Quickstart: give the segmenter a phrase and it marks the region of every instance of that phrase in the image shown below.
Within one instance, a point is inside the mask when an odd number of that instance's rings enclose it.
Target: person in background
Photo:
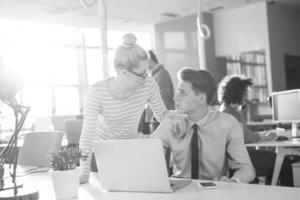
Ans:
[[[208,107],[213,101],[216,94],[216,83],[212,75],[207,70],[198,70],[190,68],[184,68],[178,72],[179,82],[174,100],[177,111],[188,116],[188,128],[185,132],[171,128],[172,120],[170,119],[164,120],[152,135],[152,138],[158,138],[162,140],[167,160],[170,154],[173,162],[173,176],[181,178],[186,178],[212,180],[217,180],[231,182],[241,182],[248,183],[254,179],[255,173],[245,146],[243,139],[243,134],[242,129],[238,121],[231,115],[217,111],[209,111]],[[229,168],[235,171],[231,177],[227,177]]]
[[[116,77],[112,77],[96,83],[89,88],[86,98],[84,109],[83,127],[79,145],[80,150],[84,153],[89,155],[87,160],[81,161],[80,166],[81,171],[80,176],[80,182],[84,183],[88,182],[91,168],[90,169],[91,158],[95,142],[99,140],[116,139],[130,139],[139,137],[138,130],[139,120],[146,104],[149,103],[157,120],[161,121],[165,117],[173,117],[172,112],[167,110],[160,95],[158,86],[152,77],[148,74],[149,61],[147,52],[137,44],[135,35],[129,33],[124,35],[123,40],[123,44],[116,48],[114,59],[114,66],[117,73]]]
[[[162,64],[159,64],[159,63],[156,56],[152,50],[150,50],[148,51],[150,59],[150,64],[149,69],[150,67],[152,77],[154,78],[158,85],[160,92],[162,98],[165,105],[168,110],[173,110],[175,109],[174,96],[174,89],[171,77],[169,73]]]
[[[243,125],[244,133],[244,137],[245,143],[253,143],[265,141],[274,140],[277,136],[277,134],[272,132],[266,132],[263,134],[256,133],[249,129],[246,125],[246,121],[241,109],[245,109],[247,98],[249,88],[253,85],[252,79],[246,77],[242,75],[235,75],[227,76],[220,81],[218,88],[218,100],[221,105],[219,110],[222,112],[228,113],[232,115]]]
[[[221,105],[220,110],[222,112],[230,114],[236,118],[240,123],[243,128],[244,132],[244,143],[253,143],[266,141],[271,140],[275,140],[278,134],[271,132],[266,132],[263,134],[261,134],[254,132],[247,127],[246,122],[242,113],[242,108],[246,105],[246,101],[248,90],[252,85],[252,79],[246,77],[242,75],[231,75],[223,78],[219,84],[218,91],[218,100]],[[249,155],[258,175],[261,173],[266,176],[266,183],[270,184],[272,177],[275,162],[276,154],[273,152],[261,150],[256,150],[248,149]]]
[[[149,68],[151,72],[152,77],[153,77],[158,85],[162,99],[163,99],[164,104],[168,110],[174,110],[175,108],[174,99],[174,89],[170,74],[168,72],[163,65],[159,63],[156,56],[152,50],[149,50],[148,52],[150,60],[149,64],[150,62]],[[148,105],[145,110],[141,118],[140,126],[139,130],[145,134],[149,134],[155,130],[158,127],[159,123],[158,121],[153,114],[153,113],[149,105]]]

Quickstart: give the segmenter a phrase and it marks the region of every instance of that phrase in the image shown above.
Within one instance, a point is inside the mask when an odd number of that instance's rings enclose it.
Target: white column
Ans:
[[[102,66],[103,78],[105,79],[109,77],[109,73],[108,56],[107,37],[107,11],[106,4],[105,0],[99,0],[98,7],[99,14],[101,26],[101,38],[102,60]]]
[[[200,64],[199,68],[203,70],[205,70],[207,66],[206,67],[206,62],[205,47],[205,42],[203,38],[202,38],[200,34],[200,30],[198,28],[197,32],[198,48],[199,66]]]
[[[200,69],[205,69],[207,68],[206,63],[205,44],[205,40],[209,39],[210,37],[210,31],[208,26],[203,23],[203,15],[202,17],[203,4],[202,0],[199,0],[198,3],[197,22],[197,34],[198,48],[198,52]]]

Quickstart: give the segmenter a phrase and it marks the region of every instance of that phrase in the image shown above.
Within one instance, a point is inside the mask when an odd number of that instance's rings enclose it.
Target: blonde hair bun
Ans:
[[[123,45],[128,48],[131,47],[136,43],[137,39],[135,35],[131,33],[128,33],[124,35],[123,38]]]

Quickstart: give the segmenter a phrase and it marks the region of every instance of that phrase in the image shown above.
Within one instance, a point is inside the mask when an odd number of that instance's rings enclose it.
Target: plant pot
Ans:
[[[58,199],[59,200],[76,198],[78,196],[79,180],[79,175],[80,171],[79,168],[75,168],[75,169],[63,171],[58,171],[50,170],[50,176],[51,176],[55,194],[57,200]]]

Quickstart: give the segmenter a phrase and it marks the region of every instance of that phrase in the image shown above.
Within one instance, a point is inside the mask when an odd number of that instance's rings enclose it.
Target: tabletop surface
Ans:
[[[79,186],[78,200],[87,200],[102,199],[106,200],[123,199],[141,199],[162,200],[160,199],[173,200],[188,200],[199,199],[203,200],[222,199],[238,200],[242,199],[246,200],[248,199],[263,200],[267,199],[278,200],[286,199],[293,200],[299,199],[300,195],[300,188],[258,185],[216,182],[217,188],[215,189],[204,189],[194,180],[191,184],[172,193],[148,193],[126,192],[107,192],[102,190],[96,174],[92,173],[89,183],[81,185]],[[38,189],[41,200],[51,200],[55,199],[51,178],[48,172],[44,169],[37,169],[38,173],[34,173],[24,176],[18,178],[17,181],[23,183],[25,187],[28,186]]]
[[[272,141],[262,142],[246,144],[247,147],[300,147],[300,138],[296,138],[294,139],[293,139],[285,141]]]

